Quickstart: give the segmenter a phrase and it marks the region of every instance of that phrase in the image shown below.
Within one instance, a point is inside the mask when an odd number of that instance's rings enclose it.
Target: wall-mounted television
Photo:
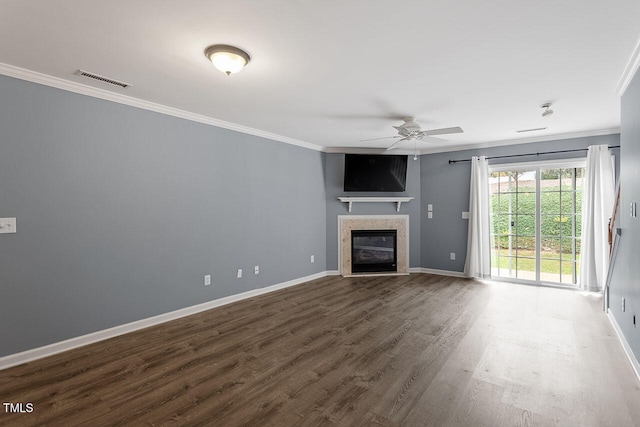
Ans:
[[[345,154],[344,187],[344,192],[405,192],[406,180],[408,156],[402,155]]]

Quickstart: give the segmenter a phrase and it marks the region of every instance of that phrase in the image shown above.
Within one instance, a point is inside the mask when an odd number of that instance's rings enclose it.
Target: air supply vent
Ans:
[[[74,74],[99,81],[124,88],[131,86],[130,84],[122,82],[102,76],[92,73],[81,70],[77,70]]]
[[[522,133],[538,131],[546,130],[548,128],[546,127],[542,127],[540,128],[536,128],[528,129],[518,130],[515,132],[519,133]]]

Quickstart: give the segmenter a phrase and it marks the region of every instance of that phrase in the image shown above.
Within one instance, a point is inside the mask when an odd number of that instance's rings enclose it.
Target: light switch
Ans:
[[[0,218],[0,234],[16,233],[16,218]]]
[[[469,219],[469,212],[463,211],[462,214],[462,219]]]
[[[427,206],[427,210],[430,212],[433,211],[433,204],[428,204]]]

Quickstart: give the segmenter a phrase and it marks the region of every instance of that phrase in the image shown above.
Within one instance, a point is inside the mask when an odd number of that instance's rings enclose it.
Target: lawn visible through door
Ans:
[[[579,272],[582,193],[584,166],[575,164],[570,166],[541,166],[531,167],[492,168],[490,175],[492,257],[492,276],[544,283],[571,285],[577,285]]]

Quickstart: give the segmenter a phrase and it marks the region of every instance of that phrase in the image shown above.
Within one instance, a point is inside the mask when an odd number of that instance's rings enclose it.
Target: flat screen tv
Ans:
[[[345,154],[344,187],[344,192],[404,192],[406,185],[406,178],[408,155],[381,155],[359,154]]]

